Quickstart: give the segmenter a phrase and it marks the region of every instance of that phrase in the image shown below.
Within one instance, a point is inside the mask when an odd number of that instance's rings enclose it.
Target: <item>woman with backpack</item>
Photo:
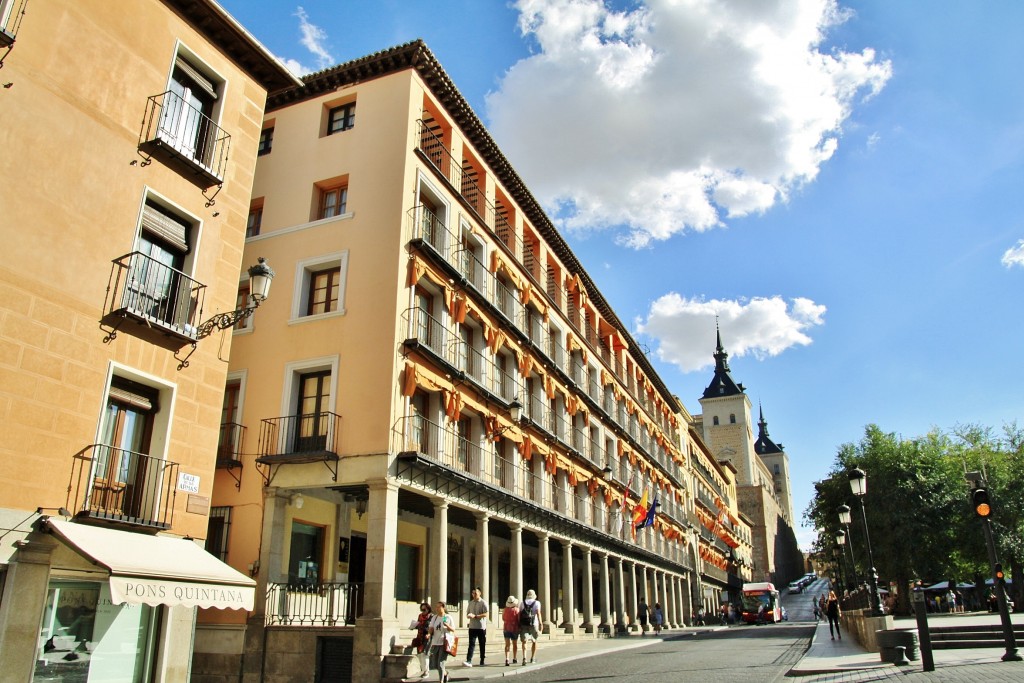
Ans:
[[[530,589],[526,592],[526,597],[520,608],[518,621],[520,638],[522,645],[522,664],[527,665],[526,649],[527,643],[531,643],[530,663],[534,663],[536,658],[537,640],[539,632],[539,616],[541,612],[541,605],[534,590]]]

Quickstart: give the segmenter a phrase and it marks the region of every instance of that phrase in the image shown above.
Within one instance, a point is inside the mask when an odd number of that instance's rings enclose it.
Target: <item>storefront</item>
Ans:
[[[5,587],[5,600],[18,590],[31,591],[35,598],[29,601],[33,608],[6,620],[8,625],[22,626],[4,633],[5,646],[18,646],[16,632],[36,632],[30,621],[38,625],[38,638],[14,657],[28,666],[28,654],[33,651],[32,681],[113,681],[186,680],[191,651],[194,607],[252,610],[256,583],[214,557],[190,539],[153,536],[53,519],[42,518],[27,543],[49,547],[49,574],[37,574],[36,581]],[[17,584],[18,572],[10,574]],[[28,606],[22,592],[22,607]]]

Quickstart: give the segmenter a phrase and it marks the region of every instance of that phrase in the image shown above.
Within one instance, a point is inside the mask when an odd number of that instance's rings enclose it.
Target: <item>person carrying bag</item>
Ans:
[[[454,628],[452,618],[446,613],[445,602],[440,601],[435,604],[434,616],[432,617],[428,631],[430,640],[430,662],[432,667],[437,669],[439,675],[438,682],[447,683],[450,678],[446,669],[446,661],[449,656],[457,654],[458,639],[454,634]]]

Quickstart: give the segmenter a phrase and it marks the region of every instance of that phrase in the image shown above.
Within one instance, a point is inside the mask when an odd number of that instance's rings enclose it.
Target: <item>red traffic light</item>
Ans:
[[[974,511],[977,516],[981,518],[990,518],[992,511],[988,490],[984,488],[978,488],[973,490],[972,495],[972,502]]]
[[[1001,563],[996,563],[995,566],[995,572],[994,572],[996,580],[1002,582],[1005,577],[1003,569]]]

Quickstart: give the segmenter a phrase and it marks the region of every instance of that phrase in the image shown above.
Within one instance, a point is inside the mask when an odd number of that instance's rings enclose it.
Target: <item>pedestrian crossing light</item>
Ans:
[[[973,508],[976,515],[981,518],[986,519],[990,517],[992,512],[988,490],[984,488],[978,488],[973,490],[972,495]]]

